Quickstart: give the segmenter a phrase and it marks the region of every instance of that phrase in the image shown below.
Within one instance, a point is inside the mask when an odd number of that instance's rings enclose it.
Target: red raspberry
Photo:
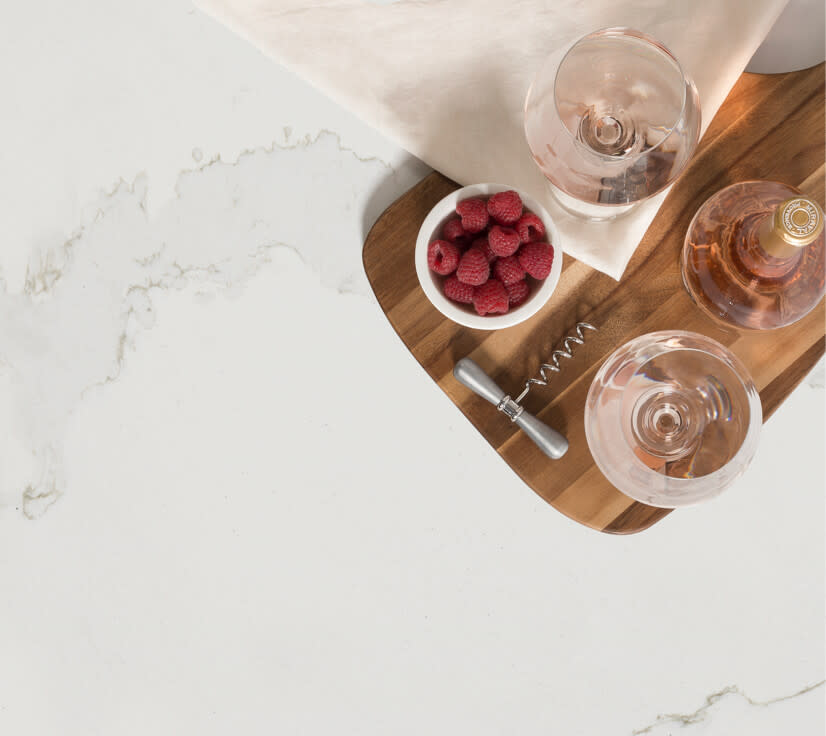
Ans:
[[[510,307],[517,307],[525,301],[528,295],[530,288],[526,280],[522,280],[505,286],[508,294]]]
[[[515,256],[506,257],[498,259],[493,265],[493,275],[506,286],[524,279],[526,273]]]
[[[427,254],[427,260],[429,268],[436,273],[442,275],[447,275],[451,273],[456,269],[459,262],[460,252],[456,245],[443,240],[436,240],[429,244]]]
[[[473,298],[473,304],[476,311],[479,315],[483,315],[491,313],[499,313],[503,314],[507,312],[509,308],[508,294],[504,285],[496,279],[491,279],[482,285],[475,288]]]
[[[550,244],[543,242],[534,242],[523,245],[518,252],[517,256],[519,263],[525,270],[528,274],[537,279],[545,279],[550,273],[554,257],[554,250]]]
[[[523,204],[517,192],[511,190],[494,194],[488,201],[487,206],[488,213],[497,223],[505,225],[512,225],[517,222],[522,214]]]
[[[520,239],[518,233],[511,228],[503,227],[496,225],[491,228],[488,235],[488,239],[491,248],[496,255],[504,257],[513,255],[519,247],[520,243]]]
[[[478,248],[484,252],[489,263],[491,263],[496,260],[497,256],[492,250],[487,236],[485,235],[474,240],[471,247]]]
[[[489,219],[486,204],[483,200],[476,198],[471,198],[458,203],[456,207],[456,212],[461,218],[461,224],[465,231],[469,233],[478,233],[485,229]]]
[[[515,228],[522,243],[526,243],[538,241],[545,237],[546,230],[542,220],[536,215],[532,213],[526,213],[517,222]]]
[[[488,280],[490,272],[489,264],[485,255],[479,248],[471,248],[463,254],[456,270],[456,275],[459,281],[473,286],[477,286],[483,284]]]
[[[474,286],[460,282],[455,275],[450,275],[444,282],[444,293],[447,298],[460,303],[470,304],[473,302]]]
[[[453,242],[466,240],[468,234],[467,234],[462,226],[460,218],[456,217],[445,223],[442,232],[442,237],[446,240]]]

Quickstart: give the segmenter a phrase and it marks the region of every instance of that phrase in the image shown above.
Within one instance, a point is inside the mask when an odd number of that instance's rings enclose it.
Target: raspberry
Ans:
[[[543,223],[539,217],[532,213],[526,213],[517,222],[515,228],[522,243],[527,243],[541,240],[545,235],[546,231]]]
[[[479,315],[483,315],[491,313],[499,313],[503,314],[507,312],[509,308],[508,294],[504,285],[496,279],[491,279],[482,285],[475,288],[473,298],[473,304],[476,311]]]
[[[460,218],[456,217],[445,223],[442,232],[442,237],[446,240],[453,242],[459,241],[463,241],[467,238],[467,234],[462,226]]]
[[[436,273],[442,275],[447,275],[451,273],[456,269],[459,262],[460,254],[458,247],[452,243],[442,240],[436,240],[429,244],[427,252],[427,260],[429,268]]]
[[[489,279],[490,267],[485,255],[479,248],[471,248],[463,254],[456,270],[456,275],[459,281],[473,286],[477,286],[485,283]]]
[[[497,223],[505,225],[512,225],[517,222],[522,214],[523,204],[520,197],[516,192],[511,190],[495,194],[488,200],[487,207],[488,213]]]
[[[528,295],[530,288],[526,280],[521,280],[505,286],[508,294],[510,307],[517,307],[525,301]]]
[[[471,247],[478,248],[483,251],[489,263],[491,263],[496,260],[497,256],[492,250],[487,236],[483,236],[474,240]]]
[[[507,257],[498,259],[493,265],[493,275],[506,286],[525,279],[525,272],[515,255]]]
[[[471,198],[458,203],[456,207],[456,212],[461,218],[461,224],[465,231],[469,233],[478,233],[485,229],[489,219],[486,204],[483,200],[476,198]]]
[[[545,279],[550,273],[554,257],[554,250],[550,244],[543,242],[534,242],[523,245],[518,252],[517,256],[519,263],[525,270],[528,274],[537,279]]]
[[[488,235],[488,239],[491,248],[496,255],[504,257],[512,255],[519,248],[520,240],[518,233],[511,228],[503,227],[496,225],[491,228]]]
[[[444,282],[444,293],[447,298],[460,303],[470,304],[473,302],[474,286],[460,282],[455,275],[450,275]]]

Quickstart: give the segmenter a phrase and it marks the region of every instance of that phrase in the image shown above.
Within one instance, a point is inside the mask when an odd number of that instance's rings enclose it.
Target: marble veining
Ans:
[[[658,715],[655,722],[647,726],[634,730],[631,736],[641,736],[645,734],[652,736],[666,736],[672,734],[675,725],[683,728],[700,724],[705,724],[712,719],[715,713],[726,706],[726,702],[738,698],[750,706],[761,708],[768,708],[773,705],[800,697],[817,690],[823,686],[826,680],[822,680],[804,687],[796,692],[764,700],[760,700],[752,698],[735,685],[728,686],[707,696],[703,705],[693,712],[683,714],[673,713]]]
[[[413,184],[427,169],[411,158],[400,170],[375,156],[364,156],[342,145],[339,135],[328,130],[290,142],[291,130],[285,129],[286,142],[243,150],[235,161],[226,162],[218,155],[180,174],[175,187],[176,198],[151,217],[146,206],[149,183],[145,174],[113,186],[94,207],[94,215],[61,244],[32,254],[21,294],[0,290],[0,377],[5,377],[12,402],[16,438],[8,440],[16,449],[0,448],[5,455],[30,453],[28,478],[6,479],[0,491],[0,503],[17,507],[29,518],[38,518],[62,493],[63,442],[67,416],[88,391],[116,380],[141,331],[152,327],[156,319],[151,296],[158,290],[189,291],[204,299],[221,292],[233,294],[269,262],[272,249],[289,248],[317,273],[322,284],[339,292],[367,296],[370,292],[359,263],[361,212],[389,205],[387,193]],[[377,191],[366,200],[362,191],[340,196],[355,178],[373,180]],[[354,223],[349,233],[339,223],[349,219]],[[292,185],[284,188],[285,169]]]

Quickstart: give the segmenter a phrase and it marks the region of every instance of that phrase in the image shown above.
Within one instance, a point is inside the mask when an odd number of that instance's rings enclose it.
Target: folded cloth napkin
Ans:
[[[618,280],[665,197],[664,191],[616,221],[593,224],[568,215],[549,198],[545,181],[532,160],[523,132],[523,104],[529,85],[545,57],[593,30],[610,26],[629,26],[646,32],[669,47],[699,88],[704,130],[788,0],[588,0],[399,0],[395,2],[354,0],[195,0],[195,3],[439,171],[461,183],[498,182],[519,188],[546,202],[560,229],[563,251]]]

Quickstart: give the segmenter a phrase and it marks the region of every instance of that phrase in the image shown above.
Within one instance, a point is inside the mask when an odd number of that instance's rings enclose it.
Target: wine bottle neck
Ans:
[[[817,239],[823,228],[823,213],[819,205],[809,197],[799,196],[781,202],[773,212],[766,217],[759,227],[758,236],[762,248],[772,257],[782,259],[790,257]]]
[[[760,247],[768,256],[778,259],[786,259],[795,256],[799,251],[799,247],[788,243],[774,225],[774,211],[766,216],[760,224],[757,230],[757,241]]]
[[[773,213],[769,213],[761,220],[753,220],[742,223],[742,227],[734,237],[730,254],[733,267],[748,280],[755,277],[773,279],[781,278],[796,268],[804,249],[791,246],[779,239],[772,225]]]

